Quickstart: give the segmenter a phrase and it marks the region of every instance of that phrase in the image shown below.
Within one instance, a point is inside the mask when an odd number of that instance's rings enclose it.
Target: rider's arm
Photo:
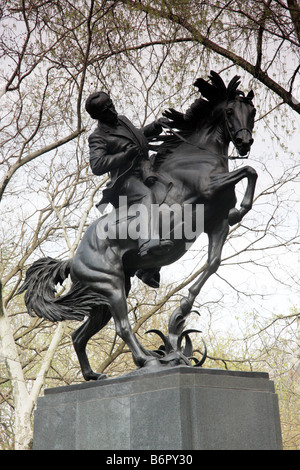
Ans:
[[[166,120],[165,118],[161,118],[157,120],[156,120],[152,123],[146,126],[141,129],[144,134],[146,138],[150,139],[159,135],[160,135],[163,129],[162,123],[163,124]]]
[[[162,127],[158,119],[152,123],[148,125],[147,125],[141,129],[146,138],[150,138],[158,136],[162,131]]]
[[[107,153],[107,145],[104,139],[96,133],[93,133],[89,138],[90,160],[90,164],[92,171],[95,175],[101,175],[107,173],[112,170],[124,165],[128,163],[128,159],[130,158],[129,151],[124,151],[116,153],[112,155]]]

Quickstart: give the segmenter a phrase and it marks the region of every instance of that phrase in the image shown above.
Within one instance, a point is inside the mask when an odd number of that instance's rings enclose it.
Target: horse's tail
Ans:
[[[89,316],[94,307],[109,303],[107,299],[103,296],[90,290],[78,281],[74,282],[68,292],[64,295],[58,296],[56,288],[56,284],[62,284],[69,274],[72,264],[72,259],[65,261],[58,261],[49,257],[36,260],[27,271],[24,283],[16,294],[18,295],[26,291],[25,298],[25,304],[29,315],[43,318],[52,322],[68,320],[83,320],[85,316]]]

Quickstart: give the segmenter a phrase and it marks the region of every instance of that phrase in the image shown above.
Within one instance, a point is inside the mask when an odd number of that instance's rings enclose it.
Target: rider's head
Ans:
[[[87,99],[85,105],[86,110],[90,115],[94,119],[100,120],[102,122],[112,123],[116,121],[117,117],[117,113],[110,97],[107,93],[101,91],[91,94]]]

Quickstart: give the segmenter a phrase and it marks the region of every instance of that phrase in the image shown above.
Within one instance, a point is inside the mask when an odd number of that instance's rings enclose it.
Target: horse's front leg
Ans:
[[[241,203],[241,206],[239,210],[234,208],[229,211],[228,221],[231,226],[241,221],[247,212],[249,212],[252,207],[253,203],[255,189],[257,177],[258,176],[255,170],[252,167],[248,166],[246,168],[247,172],[247,176],[248,182],[245,194],[243,199]]]
[[[240,209],[234,208],[230,209],[228,217],[228,221],[229,225],[233,225],[240,222],[247,212],[252,208],[257,177],[258,176],[255,170],[251,166],[247,166],[229,173],[218,175],[211,180],[211,187],[210,189],[213,195],[214,194],[223,190],[231,186],[234,186],[243,179],[246,178],[248,182],[245,194],[243,200],[242,200]]]

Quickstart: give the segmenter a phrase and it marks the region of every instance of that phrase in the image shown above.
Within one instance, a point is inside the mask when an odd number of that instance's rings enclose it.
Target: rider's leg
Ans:
[[[138,217],[140,226],[140,236],[138,240],[139,253],[142,257],[148,254],[158,254],[162,251],[173,246],[173,242],[170,240],[164,240],[160,239],[159,230],[159,220],[151,220],[154,213],[152,209],[155,203],[155,199],[151,189],[144,184],[140,179],[132,175],[127,181],[125,187],[129,209],[129,216],[130,214],[130,207],[132,208],[133,214],[138,213]]]

